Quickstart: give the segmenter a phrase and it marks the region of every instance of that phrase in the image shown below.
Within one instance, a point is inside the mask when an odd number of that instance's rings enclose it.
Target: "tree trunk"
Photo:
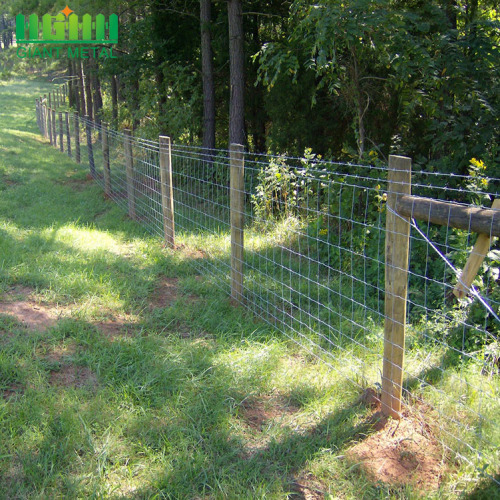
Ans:
[[[244,51],[242,5],[241,0],[228,0],[229,43],[230,75],[230,96],[229,142],[237,144],[245,144],[244,101]]]
[[[138,128],[140,124],[140,120],[138,116],[139,110],[139,75],[132,81],[131,90],[129,98],[132,114],[132,130],[134,131]]]
[[[78,90],[80,101],[79,112],[81,116],[85,116],[86,114],[85,96],[84,91],[84,79],[83,74],[82,63],[80,59],[76,60],[76,65],[79,78]]]
[[[247,114],[248,134],[252,136],[252,143],[255,151],[260,153],[265,152],[266,146],[266,126],[267,116],[264,93],[264,87],[262,83],[258,83],[255,85],[248,85],[246,92],[246,106]],[[251,38],[250,53],[258,53],[262,46],[259,30],[260,26],[260,20],[258,15],[253,15],[251,25]],[[257,69],[257,65],[253,64],[247,67],[248,72],[247,76],[249,81],[254,82],[258,80]],[[247,35],[250,28],[247,27]]]
[[[159,130],[162,135],[169,135],[168,131],[167,96],[165,85],[165,76],[164,72],[166,41],[165,31],[171,19],[171,13],[169,13],[163,0],[154,0],[151,4],[151,15],[153,23],[153,31],[152,35],[156,41],[153,51],[153,57],[155,72],[156,91],[158,102],[158,111],[159,117],[158,122]]]
[[[0,33],[2,33],[6,26],[5,21],[5,20],[3,13],[0,17]],[[2,51],[2,48],[3,36],[4,35],[0,36],[0,51]]]
[[[69,107],[74,107],[75,103],[74,97],[73,82],[73,66],[71,61],[72,60],[68,58],[67,62],[68,84],[68,89]]]
[[[118,115],[118,87],[117,80],[115,75],[111,75],[111,87],[112,109],[112,115],[113,127],[117,129]]]
[[[103,107],[100,79],[99,78],[97,67],[94,68],[93,77],[94,99],[94,116],[99,124],[101,120],[101,111]]]
[[[103,106],[101,90],[100,82],[97,65],[94,61],[92,72],[93,101],[94,107],[94,118],[95,122],[99,125],[101,124],[101,111]],[[100,126],[98,128],[98,139],[102,141],[102,130]]]
[[[85,64],[84,79],[85,89],[86,111],[88,116],[91,121],[94,117],[93,114],[93,108],[92,87],[91,82],[92,78],[91,73],[90,63]]]
[[[156,68],[155,80],[157,85],[158,99],[159,123],[159,130],[162,135],[168,135],[167,118],[167,99],[165,89],[165,84],[164,82],[165,78],[162,65],[158,64]]]
[[[446,16],[448,20],[450,29],[455,30],[457,29],[457,4],[456,0],[446,0],[445,5]]]
[[[211,22],[211,0],[200,0],[200,15],[201,37],[202,72],[203,94],[203,140],[202,145],[204,148],[215,149],[215,91],[214,82],[212,45],[210,24]]]

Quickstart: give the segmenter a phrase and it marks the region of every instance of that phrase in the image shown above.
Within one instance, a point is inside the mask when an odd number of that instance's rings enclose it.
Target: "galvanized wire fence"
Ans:
[[[388,168],[378,161],[375,166],[324,161],[309,153],[302,158],[244,153],[243,181],[236,190],[231,180],[232,152],[225,150],[211,150],[173,143],[165,152],[159,142],[136,138],[70,112],[68,134],[72,139],[72,156],[76,151],[75,138],[79,135],[80,163],[89,166],[89,174],[102,186],[108,196],[153,233],[163,238],[166,232],[164,203],[166,192],[161,163],[167,161],[171,168],[175,231],[178,240],[204,256],[192,262],[215,283],[246,308],[361,388],[376,386],[383,401],[384,348],[400,346],[387,334],[386,283],[387,260],[386,249],[388,213],[411,224],[409,243],[409,263],[405,286],[406,319],[405,358],[402,368],[402,409],[396,413],[415,412],[425,418],[444,447],[492,476],[498,474],[500,434],[499,332],[500,296],[499,288],[500,251],[494,239],[500,218],[492,217],[486,254],[478,257],[480,264],[473,283],[458,294],[462,268],[467,267],[477,236],[472,230],[474,218],[470,213],[467,228],[455,229],[450,215],[454,209],[465,212],[470,205],[489,207],[498,196],[499,179],[488,178],[483,163],[472,159],[470,176],[462,176],[419,171],[412,176],[411,194],[437,200],[449,200],[447,224],[431,222],[431,214],[422,222],[402,215],[387,204]],[[37,104],[37,121],[42,133],[47,135],[46,114],[42,101]],[[241,229],[242,240],[231,238],[235,214],[245,222]],[[233,281],[239,272],[241,288],[234,294]],[[233,205],[232,197],[238,194],[241,205]],[[413,199],[412,211],[418,203]]]

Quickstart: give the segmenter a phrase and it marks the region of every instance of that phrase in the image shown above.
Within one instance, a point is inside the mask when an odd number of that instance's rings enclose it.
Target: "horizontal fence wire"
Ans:
[[[359,387],[375,386],[380,389],[384,341],[385,257],[388,167],[326,161],[308,153],[302,159],[280,155],[244,153],[244,275],[240,304]],[[403,411],[419,412],[432,426],[434,434],[447,450],[489,473],[498,461],[498,449],[489,436],[497,435],[500,406],[498,377],[500,352],[499,335],[500,294],[498,290],[500,249],[494,242],[474,284],[476,292],[459,300],[452,293],[477,237],[473,232],[411,219],[406,345],[403,384]],[[230,151],[174,144],[170,145],[176,235],[183,244],[195,251],[194,265],[229,295],[231,278],[231,224]],[[106,190],[106,194],[153,234],[164,237],[159,142],[133,137],[80,116],[79,125],[81,164],[90,165],[89,175]],[[417,171],[412,175],[412,194],[465,206],[489,206],[498,195],[499,179],[487,178],[483,163],[474,160],[470,176]],[[106,185],[104,141],[109,147],[109,179]],[[37,122],[43,134],[43,104],[37,104]],[[75,115],[70,113],[70,135],[75,150]]]

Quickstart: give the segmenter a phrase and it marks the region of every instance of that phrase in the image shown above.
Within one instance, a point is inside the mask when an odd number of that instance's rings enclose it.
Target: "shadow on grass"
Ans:
[[[74,338],[86,347],[78,362],[98,373],[100,390],[92,397],[101,398],[99,391],[112,392],[121,403],[108,417],[117,422],[116,440],[126,438],[131,450],[139,446],[146,456],[161,458],[161,471],[156,467],[146,485],[139,485],[128,498],[147,498],[158,493],[166,498],[194,498],[198,495],[225,495],[241,497],[291,490],[296,477],[318,453],[341,453],[354,441],[362,439],[370,433],[372,426],[363,419],[367,409],[357,403],[342,408],[329,415],[316,425],[299,432],[289,426],[256,451],[242,435],[234,430],[234,422],[239,419],[238,410],[250,391],[256,393],[265,392],[268,380],[278,366],[271,364],[266,366],[264,376],[254,380],[245,392],[234,384],[237,369],[217,363],[217,342],[197,339],[178,341],[175,336],[165,337],[156,335],[138,336],[107,342],[91,325],[78,321],[72,327],[82,333]],[[92,415],[87,404],[81,415],[98,449],[101,438],[97,430],[100,426],[97,422],[101,417]],[[117,460],[116,453],[125,446],[123,442],[108,453],[103,469],[113,468]],[[94,461],[92,449],[80,453],[80,460]],[[131,455],[131,464],[140,464],[140,457]],[[109,482],[104,471],[99,481]],[[61,470],[72,465],[65,463],[56,468]],[[59,436],[63,440],[73,441],[67,436]],[[120,489],[119,484],[107,483]]]
[[[497,476],[484,478],[473,491],[463,496],[464,500],[491,500],[500,498],[500,474],[495,475]]]

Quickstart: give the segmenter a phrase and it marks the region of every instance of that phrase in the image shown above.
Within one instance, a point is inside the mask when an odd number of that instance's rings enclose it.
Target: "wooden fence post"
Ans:
[[[48,105],[49,109],[52,109],[52,103],[51,96],[51,92],[49,92],[48,95]]]
[[[44,127],[44,135],[47,139],[48,138],[47,121],[47,98],[46,94],[44,94],[43,99],[44,105],[43,109]]]
[[[74,113],[74,117],[75,139],[75,159],[77,164],[81,164],[80,147],[80,132],[79,117],[79,113],[75,111]]]
[[[38,101],[38,115],[39,127],[41,135],[44,136],[45,131],[44,130],[44,125],[43,121],[44,117],[43,110],[43,101],[41,97]]]
[[[36,121],[40,132],[41,132],[40,117],[40,111],[39,102],[38,98],[35,99]]]
[[[59,141],[60,151],[63,152],[64,152],[63,137],[63,126],[62,113],[63,112],[59,111]]]
[[[51,116],[52,116],[51,108],[49,106],[47,109],[47,125],[48,135],[49,141],[51,145],[53,144],[52,133],[52,120]]]
[[[109,148],[108,131],[106,123],[102,122],[102,142],[103,162],[104,184],[104,188],[106,196],[111,196],[111,182],[110,167]]]
[[[53,143],[54,147],[57,147],[57,141],[56,122],[56,113],[55,109],[52,109],[52,129]]]
[[[40,117],[41,133],[44,138],[46,134],[45,125],[45,105],[42,98],[40,98]]]
[[[165,240],[166,244],[172,248],[175,246],[175,234],[174,211],[173,192],[172,173],[171,150],[171,141],[169,137],[165,136],[159,136],[160,175],[162,202],[163,221]]]
[[[70,133],[69,116],[69,112],[66,111],[65,114],[66,135],[67,143],[67,153],[70,158],[71,156],[71,138]]]
[[[409,218],[396,215],[395,210],[398,196],[411,193],[411,158],[390,155],[389,160],[386,226],[385,267],[385,326],[382,389],[382,411],[385,415],[400,419],[402,390],[405,338],[409,245],[410,223]]]
[[[87,143],[88,156],[89,164],[90,174],[94,179],[96,176],[94,158],[93,154],[92,133],[91,128],[91,124],[89,116],[85,116],[86,129]]]
[[[136,217],[135,189],[135,185],[133,161],[132,142],[132,132],[128,129],[124,129],[125,138],[124,145],[125,149],[126,165],[127,190],[128,206],[128,211],[129,217],[135,219]]]
[[[231,232],[231,298],[234,303],[241,303],[243,299],[243,288],[244,244],[244,209],[245,205],[244,180],[244,146],[237,144],[230,144],[230,210]]]
[[[36,99],[37,120],[37,124],[41,135],[43,135],[42,118],[43,115],[42,110],[42,101],[41,97]]]

